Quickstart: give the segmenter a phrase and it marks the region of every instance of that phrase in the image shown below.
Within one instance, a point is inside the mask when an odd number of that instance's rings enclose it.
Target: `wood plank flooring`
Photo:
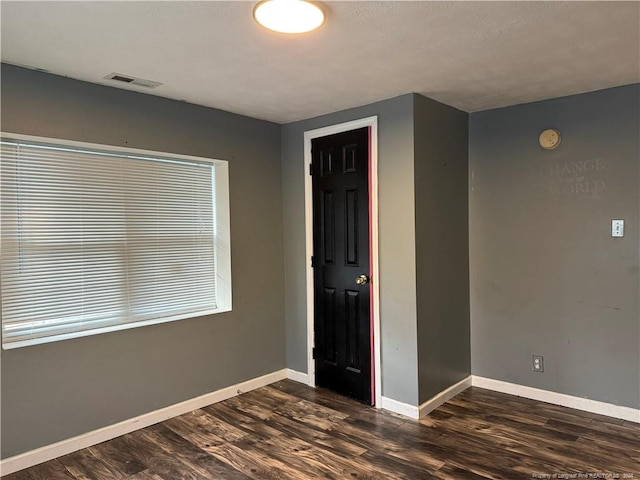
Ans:
[[[640,480],[640,424],[633,423],[471,387],[419,421],[371,408],[321,389],[313,389],[291,381],[285,380],[19,472],[6,476],[2,480],[101,480],[304,479],[321,478],[344,479],[442,479],[623,478]]]

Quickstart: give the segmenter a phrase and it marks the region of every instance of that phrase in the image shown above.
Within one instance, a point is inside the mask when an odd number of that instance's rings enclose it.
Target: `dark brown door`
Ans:
[[[312,162],[314,249],[314,325],[315,347],[314,351],[316,384],[369,404],[372,399],[372,384],[370,306],[369,205],[369,129],[364,128],[312,140]]]

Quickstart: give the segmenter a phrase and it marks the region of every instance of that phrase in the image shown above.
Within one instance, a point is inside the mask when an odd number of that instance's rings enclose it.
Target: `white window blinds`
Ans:
[[[2,218],[0,275],[2,308],[2,340],[6,348],[209,314],[217,311],[215,168],[212,164],[36,144],[3,138],[1,145],[1,210]]]

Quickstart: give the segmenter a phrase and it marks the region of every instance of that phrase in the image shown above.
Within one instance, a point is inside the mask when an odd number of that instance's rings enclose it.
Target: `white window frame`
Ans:
[[[100,152],[119,154],[123,156],[155,158],[169,160],[188,161],[213,164],[214,168],[214,190],[215,194],[214,209],[215,226],[216,300],[216,308],[207,311],[206,315],[228,312],[232,310],[232,282],[231,259],[229,181],[229,169],[228,162],[224,160],[199,157],[187,155],[84,142],[4,132],[0,132],[0,136],[4,139],[69,148],[92,150]],[[91,330],[83,330],[66,334],[24,340],[2,345],[3,350],[18,348],[33,345],[60,341],[71,338],[76,338],[151,325],[193,318],[193,315],[176,315],[168,317],[137,322],[120,324]]]

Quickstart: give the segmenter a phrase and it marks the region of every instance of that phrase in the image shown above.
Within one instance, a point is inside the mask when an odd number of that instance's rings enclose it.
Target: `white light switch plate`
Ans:
[[[613,219],[612,222],[612,234],[611,232],[612,237],[623,237],[624,235],[624,220],[620,219]]]

